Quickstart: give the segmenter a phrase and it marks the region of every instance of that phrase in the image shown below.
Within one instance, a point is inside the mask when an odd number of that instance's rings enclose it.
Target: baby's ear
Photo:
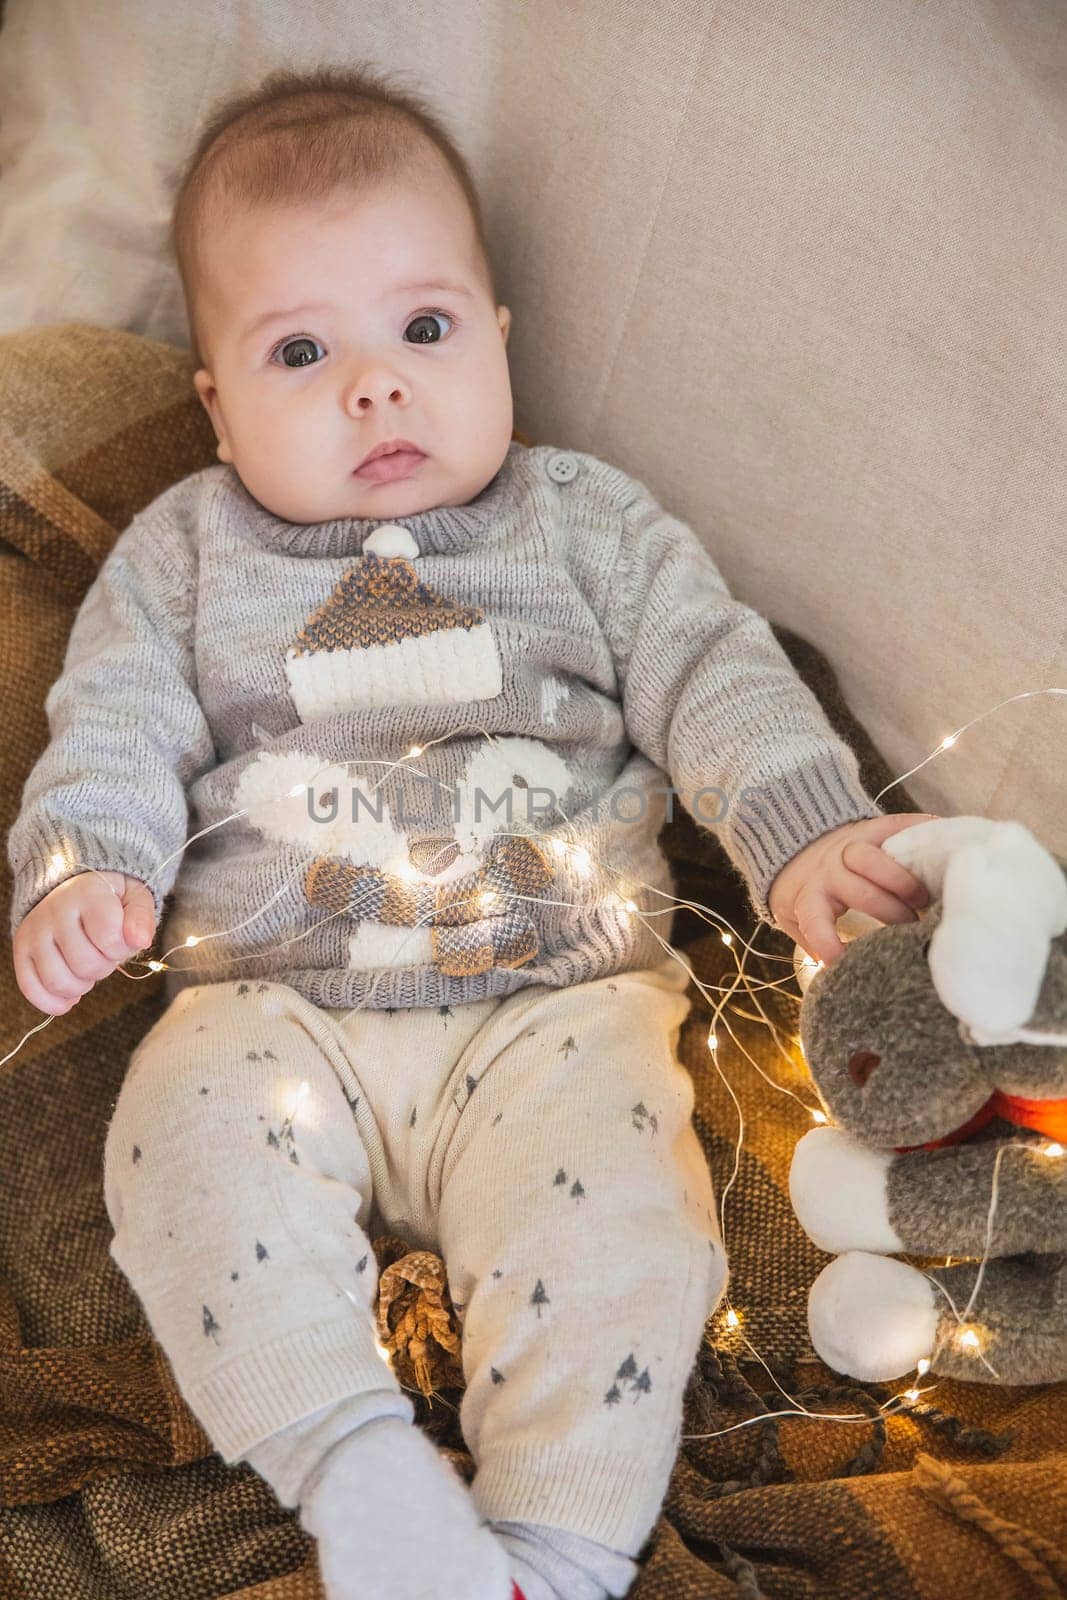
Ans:
[[[218,443],[217,453],[220,460],[228,462],[233,460],[229,445],[225,425],[218,398],[218,393],[209,369],[201,368],[194,375],[194,387],[212,423]]]

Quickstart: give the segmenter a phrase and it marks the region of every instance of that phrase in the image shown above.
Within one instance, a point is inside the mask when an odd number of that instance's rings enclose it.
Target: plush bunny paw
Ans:
[[[935,1342],[939,1316],[934,1287],[920,1270],[892,1258],[855,1251],[839,1256],[824,1269],[810,1290],[808,1312],[809,1332],[818,1357],[834,1370],[863,1381],[884,1382],[912,1372],[922,1358],[929,1357]]]
[[[802,1136],[795,1149],[789,1177],[790,1200],[803,1229],[820,1249],[836,1254],[853,1249],[895,1254],[904,1247],[892,1225],[888,1214],[887,1173],[894,1158],[890,1153],[865,1146],[837,1128],[819,1127]]]

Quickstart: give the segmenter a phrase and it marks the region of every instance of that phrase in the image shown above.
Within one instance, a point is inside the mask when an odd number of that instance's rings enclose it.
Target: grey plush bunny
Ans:
[[[928,884],[932,904],[919,922],[874,928],[850,942],[837,962],[815,973],[802,1002],[799,1034],[830,1124],[806,1133],[796,1148],[790,1178],[791,1199],[801,1224],[816,1245],[837,1255],[815,1282],[808,1301],[813,1346],[830,1367],[861,1379],[881,1381],[920,1369],[960,1379],[1032,1385],[1067,1378],[1067,875],[1021,825],[965,816],[919,824],[892,837],[882,846]],[[900,1253],[922,1257],[966,1256],[973,1260],[924,1270],[893,1258]]]

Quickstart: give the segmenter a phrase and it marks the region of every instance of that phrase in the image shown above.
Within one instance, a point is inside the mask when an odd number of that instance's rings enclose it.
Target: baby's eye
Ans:
[[[322,349],[316,341],[306,336],[299,336],[283,342],[272,355],[271,360],[276,356],[282,357],[282,363],[291,368],[305,367],[315,363],[312,352],[316,348]],[[295,356],[290,359],[286,352],[295,352]]]
[[[404,333],[409,342],[424,343],[440,342],[444,335],[440,333],[435,325],[441,322],[452,324],[453,319],[443,312],[430,312],[417,315],[407,326]]]

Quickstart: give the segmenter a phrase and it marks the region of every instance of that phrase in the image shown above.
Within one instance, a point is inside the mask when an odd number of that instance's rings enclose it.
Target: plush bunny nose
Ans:
[[[869,1051],[857,1051],[849,1058],[848,1067],[849,1075],[858,1086],[864,1086],[880,1063],[881,1059],[879,1055]]]

